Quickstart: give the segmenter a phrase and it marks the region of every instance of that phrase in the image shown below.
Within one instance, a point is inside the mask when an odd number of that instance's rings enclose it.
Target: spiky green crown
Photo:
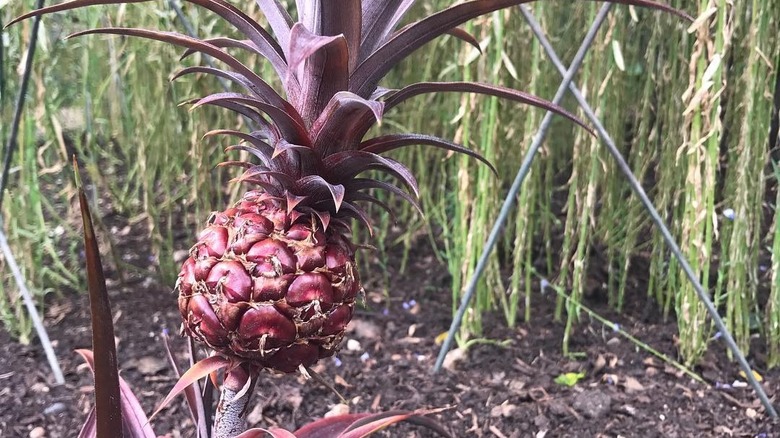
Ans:
[[[227,130],[212,130],[207,135],[232,134],[245,142],[232,148],[250,151],[261,163],[227,162],[246,168],[240,180],[256,184],[272,195],[286,198],[288,208],[315,212],[326,226],[331,218],[354,217],[370,227],[367,215],[355,202],[364,201],[385,205],[366,192],[371,189],[385,190],[399,195],[417,208],[418,185],[407,167],[381,154],[408,145],[427,145],[467,154],[491,165],[478,154],[446,139],[420,134],[393,134],[364,139],[370,128],[381,119],[384,113],[412,97],[427,93],[450,92],[470,92],[495,96],[544,108],[581,123],[570,113],[544,100],[513,89],[471,82],[420,82],[395,90],[379,87],[380,80],[397,64],[413,52],[437,37],[448,34],[480,48],[477,41],[458,26],[472,19],[497,10],[530,2],[535,0],[478,0],[461,3],[400,28],[399,24],[415,0],[295,0],[299,21],[295,22],[279,0],[256,0],[274,36],[239,9],[224,0],[184,0],[214,12],[234,27],[241,39],[222,37],[201,40],[177,33],[130,28],[103,28],[84,31],[70,36],[101,33],[135,36],[158,40],[186,48],[185,56],[198,52],[212,56],[226,65],[228,69],[199,66],[186,68],[175,74],[175,78],[194,73],[204,73],[232,81],[245,91],[216,93],[193,101],[195,106],[213,105],[229,109],[253,121],[252,133]],[[228,53],[229,49],[243,50],[268,60],[280,79],[285,92],[282,97],[259,75]],[[149,0],[75,0],[35,11],[18,18],[8,25],[32,16],[93,5],[144,2]],[[382,181],[357,177],[370,169],[385,171],[401,181],[408,191]],[[661,9],[688,18],[684,13],[650,0],[613,0],[618,3]]]

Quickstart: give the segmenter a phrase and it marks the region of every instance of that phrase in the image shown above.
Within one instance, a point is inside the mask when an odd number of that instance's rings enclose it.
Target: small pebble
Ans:
[[[61,402],[56,402],[47,407],[43,412],[46,415],[56,415],[60,413],[65,411],[67,408],[65,404]]]
[[[46,436],[46,432],[44,428],[39,426],[40,427],[36,427],[30,431],[29,437],[32,438],[43,438]]]

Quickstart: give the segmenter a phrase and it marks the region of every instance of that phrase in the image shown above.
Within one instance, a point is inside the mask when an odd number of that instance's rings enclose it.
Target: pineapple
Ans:
[[[532,0],[479,0],[460,3],[405,26],[398,27],[414,0],[296,0],[297,23],[279,0],[255,0],[274,35],[240,9],[224,0],[186,0],[218,14],[235,28],[238,38],[195,39],[178,33],[126,28],[106,28],[83,31],[77,34],[118,34],[158,40],[212,56],[226,66],[225,70],[203,66],[187,67],[175,75],[206,74],[230,80],[238,91],[220,92],[193,101],[195,106],[212,105],[230,109],[252,122],[250,132],[217,129],[206,134],[235,136],[243,142],[228,149],[248,151],[253,157],[253,162],[230,161],[226,163],[244,169],[238,180],[253,186],[234,206],[212,215],[183,265],[175,287],[183,323],[183,332],[253,372],[266,368],[288,373],[336,353],[362,288],[349,235],[353,218],[371,230],[363,202],[390,208],[369,193],[381,189],[405,199],[417,208],[418,183],[407,167],[383,154],[402,147],[424,145],[467,154],[488,164],[478,153],[444,139],[421,134],[396,133],[364,138],[385,112],[417,95],[442,92],[481,93],[542,107],[577,121],[571,114],[545,101],[513,89],[471,82],[422,82],[395,89],[382,88],[379,83],[392,68],[427,42],[447,34],[478,47],[477,41],[458,26],[476,17]],[[265,58],[277,73],[284,96],[230,54],[234,49]],[[147,0],[76,0],[38,10],[20,18],[96,4],[136,3]],[[648,0],[615,0],[620,3],[659,8],[681,15],[678,11]],[[400,184],[361,177],[367,170],[377,170],[393,176]]]

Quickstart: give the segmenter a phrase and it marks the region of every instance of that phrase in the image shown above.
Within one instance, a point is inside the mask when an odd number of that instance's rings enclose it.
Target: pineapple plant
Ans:
[[[400,26],[414,0],[296,0],[294,15],[281,0],[255,0],[270,30],[226,0],[186,0],[215,13],[232,25],[238,36],[200,39],[174,32],[129,28],[100,28],[79,32],[74,35],[109,34],[141,37],[169,43],[186,49],[185,55],[200,52],[219,60],[226,69],[204,66],[186,67],[173,77],[202,73],[231,81],[235,89],[193,100],[194,107],[210,105],[229,109],[249,120],[249,132],[215,128],[206,136],[234,136],[242,142],[227,149],[249,152],[253,161],[227,161],[223,164],[244,170],[236,180],[252,186],[233,206],[211,215],[184,263],[175,286],[183,322],[181,330],[232,363],[224,387],[230,391],[222,400],[242,401],[259,370],[268,369],[290,373],[336,353],[362,289],[350,235],[354,221],[371,230],[371,221],[362,205],[371,202],[389,211],[390,207],[371,194],[376,189],[393,193],[419,209],[417,180],[407,167],[383,154],[403,147],[421,145],[467,154],[493,167],[476,152],[448,140],[424,134],[395,133],[366,138],[372,127],[381,121],[384,113],[421,94],[450,92],[486,94],[551,110],[581,124],[572,114],[544,100],[510,88],[471,82],[419,82],[394,90],[379,85],[388,72],[417,49],[445,34],[480,48],[476,40],[458,26],[476,17],[533,0],[478,0],[459,3],[414,22]],[[284,93],[279,93],[266,80],[230,54],[238,50],[268,60]],[[31,16],[100,4],[138,3],[148,0],[73,0],[29,13],[14,22]],[[618,3],[662,9],[685,17],[683,13],[651,0],[614,0]],[[246,405],[225,403],[222,414],[240,416]],[[394,177],[397,183],[364,177],[369,169]]]

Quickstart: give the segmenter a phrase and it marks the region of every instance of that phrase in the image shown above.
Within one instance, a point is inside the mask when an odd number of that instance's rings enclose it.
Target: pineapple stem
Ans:
[[[242,366],[238,366],[227,372],[225,378],[216,412],[213,433],[213,438],[232,438],[244,432],[247,428],[247,423],[246,419],[247,407],[251,397],[255,381],[250,375]]]

